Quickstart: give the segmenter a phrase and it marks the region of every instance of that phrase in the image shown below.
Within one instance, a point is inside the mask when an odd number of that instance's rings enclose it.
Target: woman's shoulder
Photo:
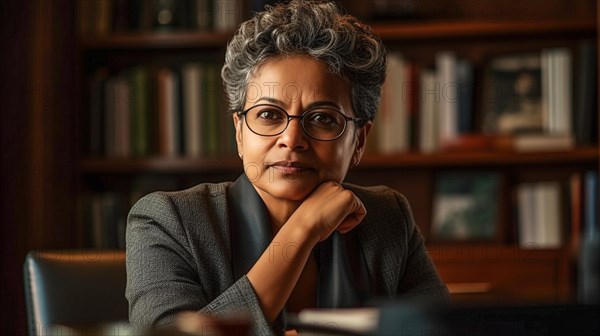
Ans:
[[[185,205],[193,204],[197,205],[211,203],[225,203],[227,191],[227,189],[232,182],[223,182],[219,183],[202,183],[186,189],[174,191],[155,191],[147,194],[138,200],[134,206],[134,208],[138,207],[149,208],[147,207],[158,208],[162,208],[174,206],[180,208],[182,205],[185,209]]]
[[[182,190],[172,191],[155,191],[148,194],[143,198],[162,198],[166,197],[175,201],[179,200],[183,200],[191,198],[213,198],[226,197],[227,189],[232,182],[222,182],[220,183],[202,183]]]

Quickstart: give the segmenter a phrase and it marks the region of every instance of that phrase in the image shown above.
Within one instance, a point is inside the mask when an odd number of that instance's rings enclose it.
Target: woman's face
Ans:
[[[304,133],[299,119],[292,119],[283,133],[275,136],[263,136],[253,133],[241,117],[234,115],[234,120],[238,150],[243,159],[245,172],[261,196],[265,200],[272,198],[293,201],[302,201],[319,185],[325,181],[342,182],[350,165],[358,162],[362,155],[370,123],[361,128],[357,127],[353,121],[348,122],[345,132],[338,138],[332,141],[320,141],[312,139]],[[325,64],[307,56],[290,56],[268,62],[262,65],[251,80],[248,88],[245,109],[258,104],[270,104],[279,106],[292,116],[299,116],[310,107],[316,104],[322,104],[334,107],[349,117],[355,117],[351,107],[350,90],[343,80],[329,73]]]

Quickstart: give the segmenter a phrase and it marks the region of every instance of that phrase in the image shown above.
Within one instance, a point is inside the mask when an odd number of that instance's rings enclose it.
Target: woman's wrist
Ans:
[[[284,226],[287,230],[290,230],[290,234],[300,243],[307,246],[311,249],[319,242],[321,234],[316,225],[310,225],[310,222],[303,215],[296,212],[290,217],[288,221]]]

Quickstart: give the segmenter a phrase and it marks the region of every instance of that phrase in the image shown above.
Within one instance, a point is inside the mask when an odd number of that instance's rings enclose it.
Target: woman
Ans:
[[[288,5],[271,7],[242,24],[228,46],[222,74],[233,115],[238,150],[246,172],[234,183],[202,184],[184,191],[153,193],[140,200],[131,210],[127,231],[127,258],[128,284],[126,293],[132,322],[160,326],[172,323],[178,313],[186,310],[215,315],[244,309],[252,314],[255,334],[284,333],[286,312],[295,312],[308,307],[343,307],[358,306],[373,298],[402,296],[427,300],[446,300],[448,294],[426,253],[420,233],[414,223],[406,199],[396,191],[383,187],[360,187],[342,183],[349,168],[359,164],[378,104],[386,66],[384,45],[368,28],[351,17],[343,15],[334,4],[292,0]]]

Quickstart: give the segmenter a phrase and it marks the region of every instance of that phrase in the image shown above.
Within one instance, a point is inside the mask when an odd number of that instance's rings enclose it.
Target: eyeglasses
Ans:
[[[247,126],[255,134],[263,136],[275,136],[284,132],[292,119],[300,119],[301,125],[303,130],[306,135],[315,140],[324,141],[331,141],[340,137],[344,132],[347,126],[347,121],[354,121],[359,127],[364,125],[365,120],[360,118],[348,117],[338,110],[327,106],[317,106],[305,111],[301,116],[291,116],[285,110],[278,106],[269,104],[257,104],[243,111],[238,111],[237,114],[244,117]]]

